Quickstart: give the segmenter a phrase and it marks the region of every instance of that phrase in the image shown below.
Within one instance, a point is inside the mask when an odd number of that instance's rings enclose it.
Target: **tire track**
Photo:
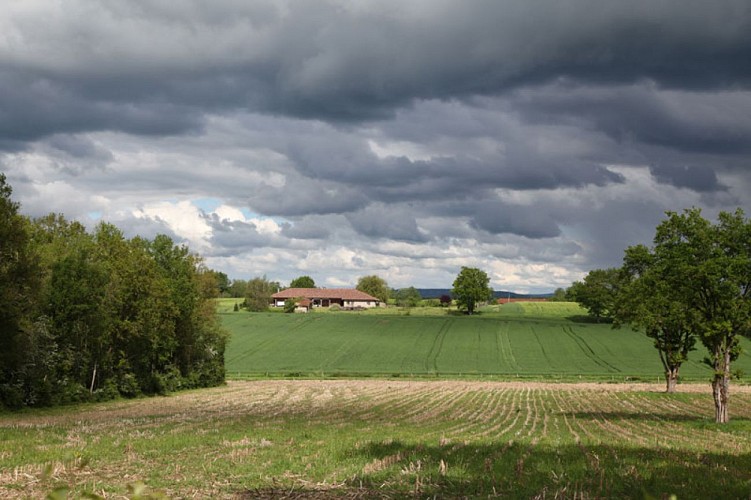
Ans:
[[[609,372],[613,372],[620,373],[622,370],[602,359],[589,345],[586,341],[573,331],[573,328],[569,326],[564,326],[563,330],[577,345],[584,354],[587,357],[599,366],[603,367]]]

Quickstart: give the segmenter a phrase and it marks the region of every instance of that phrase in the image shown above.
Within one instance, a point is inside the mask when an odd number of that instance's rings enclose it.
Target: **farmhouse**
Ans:
[[[327,307],[336,304],[344,308],[370,308],[380,306],[380,300],[368,294],[355,289],[333,289],[311,288],[290,288],[272,295],[272,299],[274,307],[283,307],[286,299],[308,299],[313,308],[322,307]]]

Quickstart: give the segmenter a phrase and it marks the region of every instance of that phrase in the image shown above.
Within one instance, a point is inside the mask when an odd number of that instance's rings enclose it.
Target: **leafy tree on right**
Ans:
[[[636,288],[642,295],[625,296],[616,315],[626,318],[641,316],[639,322],[645,329],[670,328],[675,341],[688,332],[696,336],[708,350],[709,358],[705,360],[713,370],[712,384],[716,422],[723,423],[729,420],[728,405],[730,380],[732,376],[731,365],[740,353],[739,337],[751,335],[751,223],[740,209],[733,213],[721,212],[715,225],[702,217],[700,209],[692,208],[681,213],[667,212],[667,219],[657,225],[653,249],[632,248],[627,251],[625,271],[631,265],[632,276],[637,275],[642,282]],[[692,345],[689,338],[682,348]],[[677,352],[678,359],[683,356],[684,352]]]
[[[457,302],[458,307],[467,311],[467,314],[473,314],[478,303],[484,302],[490,300],[493,294],[493,290],[489,286],[489,277],[485,272],[477,268],[462,267],[460,272],[454,281],[452,293]]]

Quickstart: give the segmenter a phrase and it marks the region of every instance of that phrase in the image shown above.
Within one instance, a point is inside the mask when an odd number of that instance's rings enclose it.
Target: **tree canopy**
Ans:
[[[246,291],[245,304],[249,311],[258,312],[266,311],[271,303],[272,295],[280,290],[279,284],[268,280],[265,275],[261,277],[256,277],[248,281]]]
[[[459,308],[467,311],[467,314],[473,314],[478,303],[490,300],[493,295],[493,291],[489,286],[490,279],[486,273],[478,268],[462,267],[460,272],[454,281],[452,293],[456,300]]]
[[[291,288],[315,288],[315,281],[309,276],[305,275],[299,277],[292,280],[289,286]]]
[[[80,223],[67,221],[62,215],[50,215],[32,221],[18,214],[18,205],[10,199],[12,191],[0,173],[0,405],[12,408],[111,398],[119,394],[127,396],[161,393],[181,388],[215,385],[223,382],[226,333],[220,328],[212,298],[218,295],[216,275],[203,266],[201,259],[183,246],[175,245],[169,237],[160,234],[152,241],[141,238],[128,239],[114,226],[102,223],[90,235]]]
[[[603,318],[612,319],[616,306],[619,287],[619,282],[621,278],[619,269],[615,268],[607,269],[596,269],[589,272],[582,281],[574,282],[570,288],[568,294],[572,299],[588,310],[589,314],[595,318],[599,323]]]
[[[377,298],[384,303],[388,301],[390,294],[390,290],[386,281],[382,278],[376,275],[371,275],[367,276],[359,277],[356,289]]]
[[[422,297],[418,290],[414,287],[409,287],[400,289],[396,293],[396,301],[398,306],[403,307],[415,307],[419,305],[422,299]]]
[[[669,263],[643,245],[637,245],[626,250],[621,275],[621,287],[616,298],[617,306],[614,312],[615,325],[619,326],[626,323],[637,329],[643,330],[647,336],[651,338],[658,353],[665,372],[667,392],[675,392],[681,366],[688,358],[688,353],[694,349],[696,339],[691,330],[692,310],[682,298],[676,283],[683,279]]]
[[[717,422],[728,422],[729,383],[732,376],[731,363],[739,356],[740,348],[739,337],[751,335],[751,223],[740,209],[733,213],[721,212],[715,225],[703,218],[700,209],[692,208],[681,213],[667,212],[667,218],[657,228],[654,243],[655,257],[670,267],[672,279],[668,282],[673,289],[675,296],[692,311],[689,318],[691,330],[699,339],[709,352],[708,364],[713,368],[712,388],[715,405],[715,418]]]

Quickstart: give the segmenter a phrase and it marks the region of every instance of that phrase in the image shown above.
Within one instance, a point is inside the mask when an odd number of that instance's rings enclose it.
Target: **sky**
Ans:
[[[127,236],[165,234],[203,256],[208,266],[238,280],[264,275],[283,284],[303,274],[325,287],[353,287],[360,276],[378,274],[393,287],[449,288],[462,266],[484,269],[496,290],[539,293],[566,287],[592,269],[620,265],[626,246],[650,242],[665,212],[700,207],[707,218],[740,207],[751,215],[751,1],[640,0],[604,2],[600,0],[326,0],[183,0],[6,0],[0,13],[0,166],[27,216],[60,213],[93,229],[102,220],[119,226]]]

